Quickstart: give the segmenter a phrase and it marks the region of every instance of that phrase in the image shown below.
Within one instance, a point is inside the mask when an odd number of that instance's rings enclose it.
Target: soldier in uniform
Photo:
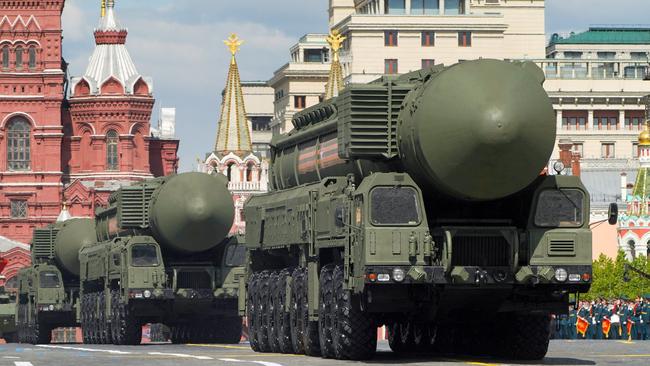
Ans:
[[[586,332],[579,337],[582,339],[590,339],[590,329],[592,329],[592,326],[590,320],[591,319],[590,308],[589,302],[585,301],[584,301],[578,312],[578,316],[581,317],[586,320],[589,324],[589,325]]]
[[[629,336],[627,328],[628,322],[630,317],[630,313],[626,298],[623,296],[621,296],[621,302],[619,310],[620,321],[621,327],[621,339],[628,340]]]
[[[603,313],[603,309],[601,303],[602,299],[599,300],[601,301],[597,301],[592,305],[593,313],[592,323],[594,327],[592,335],[594,339],[598,340],[603,339],[602,325]]]
[[[602,298],[600,306],[600,327],[601,325],[600,331],[602,339],[610,339],[612,334],[611,323],[611,319],[612,313],[609,306],[608,302]],[[609,330],[608,328],[606,333],[603,325],[605,321],[609,321],[610,325]]]
[[[650,340],[650,303],[646,300],[650,300],[650,294],[645,294],[641,297],[640,308],[640,321],[639,326],[640,332],[640,340]]]
[[[630,340],[638,340],[639,336],[640,314],[639,300],[637,297],[637,300],[633,302],[632,301],[628,304],[630,309],[630,317],[629,321],[632,323],[631,330],[629,337]]]
[[[610,339],[616,340],[621,339],[622,333],[620,317],[620,300],[616,299],[618,300],[614,300],[612,307],[610,311],[611,315],[611,322]]]
[[[577,319],[577,312],[572,304],[569,309],[569,312],[568,317],[566,321],[566,334],[565,338],[568,339],[576,339],[577,337],[576,325]]]

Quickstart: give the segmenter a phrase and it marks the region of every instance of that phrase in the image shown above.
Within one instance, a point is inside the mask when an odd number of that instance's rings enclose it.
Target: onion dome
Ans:
[[[649,131],[647,124],[646,126],[639,136],[639,140],[638,138],[639,144],[641,146],[650,146],[650,129]]]

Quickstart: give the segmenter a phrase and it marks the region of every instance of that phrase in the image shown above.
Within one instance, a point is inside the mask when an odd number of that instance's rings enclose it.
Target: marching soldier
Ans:
[[[622,335],[621,323],[620,318],[620,300],[615,300],[612,308],[610,312],[611,314],[611,324],[610,339],[621,339]]]
[[[581,321],[587,323],[586,327],[586,331],[581,334],[580,339],[590,339],[589,335],[590,333],[590,328],[592,328],[590,321],[591,318],[590,309],[589,303],[586,301],[584,301],[578,312],[578,317],[583,319]]]
[[[576,339],[577,337],[576,325],[577,321],[577,312],[573,305],[571,305],[569,309],[569,312],[568,317],[566,323],[566,339]]]
[[[611,329],[611,318],[612,314],[609,308],[609,306],[606,300],[602,299],[600,306],[600,317],[601,331],[602,339],[610,339]]]
[[[634,302],[630,301],[628,305],[630,310],[630,317],[628,321],[631,325],[627,325],[630,333],[628,336],[628,340],[638,340],[638,332],[639,328],[640,316],[639,302],[638,299]]]
[[[627,302],[627,298],[621,295],[621,304],[619,312],[620,319],[622,332],[621,339],[628,340],[630,333],[628,329],[630,324],[629,322],[630,318],[630,310]]]

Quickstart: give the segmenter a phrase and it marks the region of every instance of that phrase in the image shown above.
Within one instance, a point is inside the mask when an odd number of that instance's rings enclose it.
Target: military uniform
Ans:
[[[626,340],[628,340],[629,336],[627,328],[627,325],[630,319],[630,311],[629,307],[627,303],[623,302],[620,307],[619,313],[621,326],[621,339]]]
[[[577,337],[576,322],[577,324],[577,312],[575,309],[571,309],[569,312],[567,320],[566,333],[566,339],[576,339]]]
[[[592,318],[592,323],[594,326],[592,337],[597,340],[603,339],[602,325],[603,311],[602,305],[599,302],[592,306],[593,311]]]
[[[650,304],[646,301],[642,301],[640,304],[640,322],[639,326],[640,334],[640,339],[645,340],[650,340]]]
[[[578,338],[585,339],[591,339],[590,336],[590,330],[594,328],[593,327],[590,320],[591,320],[591,316],[589,308],[582,306],[578,312],[578,316],[579,316],[586,320],[589,324],[587,330],[584,334],[584,335],[580,334]]]
[[[639,304],[637,303],[633,303],[635,304],[630,305],[630,318],[629,318],[632,323],[631,329],[631,333],[629,338],[632,340],[638,340],[638,334],[640,322],[640,315]]]

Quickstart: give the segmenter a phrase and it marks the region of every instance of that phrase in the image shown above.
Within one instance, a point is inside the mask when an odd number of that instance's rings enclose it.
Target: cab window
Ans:
[[[58,273],[53,271],[44,271],[39,274],[39,287],[44,288],[57,288],[61,287],[61,285]]]
[[[233,267],[243,266],[245,261],[245,246],[241,245],[233,245],[227,248],[226,257],[226,266]]]
[[[582,191],[576,190],[563,189],[561,190],[546,190],[540,193],[535,216],[535,225],[542,227],[558,227],[556,228],[566,227],[573,228],[582,226],[584,221],[583,214],[583,208],[585,195]]]
[[[373,225],[418,225],[420,221],[419,215],[418,198],[417,191],[411,187],[377,187],[371,191],[370,203],[371,209],[370,219]]]
[[[131,265],[138,267],[145,267],[158,266],[159,262],[157,252],[157,247],[153,245],[134,245],[131,250]]]

